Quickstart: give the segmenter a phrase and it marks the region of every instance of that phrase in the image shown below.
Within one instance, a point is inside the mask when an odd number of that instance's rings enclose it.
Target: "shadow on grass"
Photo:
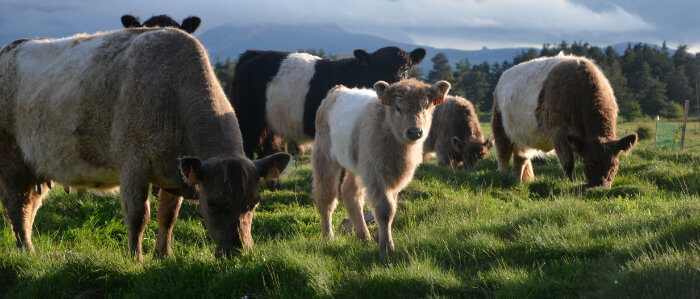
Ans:
[[[22,297],[42,297],[46,295],[61,297],[84,297],[88,298],[101,297],[106,297],[107,294],[114,294],[122,287],[132,282],[130,275],[123,273],[121,269],[112,265],[106,264],[100,264],[91,259],[87,259],[71,258],[48,274],[35,279],[25,279],[18,281],[16,286],[10,290],[16,292],[15,296]],[[9,296],[14,296],[11,292]]]

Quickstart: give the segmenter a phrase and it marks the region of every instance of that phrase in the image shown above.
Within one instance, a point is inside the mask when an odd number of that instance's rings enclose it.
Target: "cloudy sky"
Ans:
[[[287,24],[308,23],[334,23],[351,32],[372,34],[393,40],[445,48],[470,49],[521,46],[539,46],[544,43],[557,43],[562,40],[587,42],[597,45],[605,45],[628,41],[658,43],[665,41],[672,47],[682,44],[690,47],[692,51],[700,51],[700,26],[697,15],[700,10],[700,1],[696,0],[489,0],[304,0],[229,0],[207,1],[178,0],[160,1],[128,0],[0,0],[0,43],[4,44],[13,39],[24,37],[59,37],[81,32],[91,32],[121,28],[119,17],[125,13],[134,13],[144,20],[151,15],[166,13],[179,20],[191,14],[200,16],[204,20],[199,33],[226,23],[245,25],[265,23]]]

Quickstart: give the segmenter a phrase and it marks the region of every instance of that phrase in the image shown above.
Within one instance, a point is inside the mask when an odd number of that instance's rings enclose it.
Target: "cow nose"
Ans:
[[[411,127],[413,128],[408,128],[406,131],[407,137],[412,140],[417,140],[422,137],[423,131],[421,128],[415,127]]]

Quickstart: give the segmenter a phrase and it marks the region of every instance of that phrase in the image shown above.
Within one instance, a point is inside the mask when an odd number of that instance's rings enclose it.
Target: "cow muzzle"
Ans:
[[[407,139],[414,141],[420,139],[423,135],[423,130],[420,128],[416,127],[413,127],[406,129],[404,134]]]

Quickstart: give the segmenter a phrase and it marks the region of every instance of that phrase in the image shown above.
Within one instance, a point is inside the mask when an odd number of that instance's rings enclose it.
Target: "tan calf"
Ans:
[[[343,202],[350,216],[356,237],[360,239],[369,239],[369,234],[362,211],[366,193],[369,204],[372,208],[379,227],[378,233],[379,249],[381,257],[391,257],[395,251],[390,228],[397,208],[397,195],[411,180],[415,170],[421,162],[425,133],[429,132],[435,105],[442,104],[451,84],[441,81],[431,86],[414,79],[406,79],[391,85],[383,81],[375,82],[374,91],[367,89],[349,89],[343,86],[333,88],[321,105],[316,116],[316,133],[312,155],[313,177],[313,191],[317,209],[321,216],[321,228],[323,236],[333,237],[332,214],[337,204],[337,186],[342,168],[347,171],[341,186]]]
[[[493,145],[493,139],[485,140],[481,131],[480,124],[472,104],[464,98],[456,96],[447,96],[445,103],[435,108],[433,119],[430,132],[424,144],[424,162],[427,162],[430,153],[435,152],[438,165],[448,165],[452,164],[456,167],[465,168],[473,165],[480,160],[485,158],[489,150]]]

